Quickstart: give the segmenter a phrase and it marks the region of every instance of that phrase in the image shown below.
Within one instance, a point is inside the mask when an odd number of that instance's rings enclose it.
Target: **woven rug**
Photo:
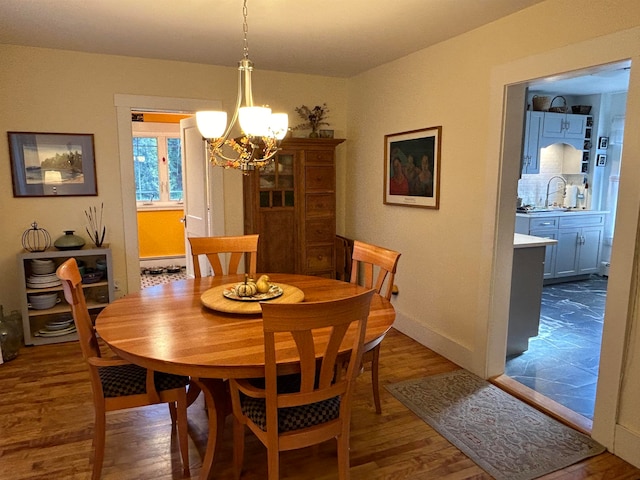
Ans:
[[[497,480],[530,480],[571,465],[583,459],[602,453],[606,449],[587,436],[566,426],[465,370],[458,370],[450,373],[411,380],[385,386],[395,397]]]

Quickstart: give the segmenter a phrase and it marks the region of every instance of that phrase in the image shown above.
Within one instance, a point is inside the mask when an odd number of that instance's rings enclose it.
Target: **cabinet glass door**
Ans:
[[[276,156],[275,160],[263,168],[259,172],[259,195],[261,208],[286,207],[294,207],[294,154],[282,153]]]

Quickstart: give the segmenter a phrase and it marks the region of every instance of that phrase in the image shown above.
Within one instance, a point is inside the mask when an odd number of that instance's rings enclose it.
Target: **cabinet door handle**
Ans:
[[[548,226],[553,225],[553,222],[541,222],[540,225],[543,226]]]

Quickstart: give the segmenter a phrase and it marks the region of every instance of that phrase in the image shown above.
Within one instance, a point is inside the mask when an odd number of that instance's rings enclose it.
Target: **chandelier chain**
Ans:
[[[248,13],[247,4],[247,0],[244,0],[243,7],[243,35],[244,39],[243,46],[243,55],[245,59],[248,59],[248,28],[247,17]]]

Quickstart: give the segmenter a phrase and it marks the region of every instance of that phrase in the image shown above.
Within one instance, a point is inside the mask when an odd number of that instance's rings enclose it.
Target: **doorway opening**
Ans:
[[[536,116],[539,122],[535,146],[530,135],[524,142],[522,173],[518,182],[518,205],[515,232],[557,240],[557,244],[546,247],[539,325],[536,336],[529,338],[527,350],[507,355],[505,370],[509,390],[586,433],[590,433],[593,421],[606,297],[616,212],[630,61],[597,71],[560,80],[546,79],[528,83],[525,131],[531,135],[531,117]],[[576,119],[582,126],[572,139],[560,138],[565,132],[549,132],[543,123],[548,116],[552,120],[562,117],[563,127]],[[567,106],[565,111],[550,109],[553,104]],[[541,108],[540,98],[548,100]]]
[[[186,268],[184,234],[184,197],[182,147],[180,120],[194,116],[184,113],[134,110],[131,115],[131,124],[133,156],[132,161],[134,169],[138,234],[138,244],[142,287],[149,286],[170,281],[175,278],[184,278]]]

